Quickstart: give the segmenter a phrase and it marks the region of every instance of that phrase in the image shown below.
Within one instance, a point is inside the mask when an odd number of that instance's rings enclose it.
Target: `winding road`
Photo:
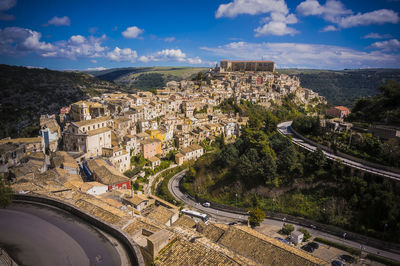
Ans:
[[[62,210],[42,204],[18,203],[14,203],[5,209],[0,209],[0,247],[4,248],[13,259],[20,265],[46,266],[89,265],[126,265],[129,260],[123,249],[115,239],[89,225],[80,219]]]
[[[331,160],[340,160],[344,164],[353,168],[374,174],[385,177],[393,179],[400,182],[400,174],[380,169],[363,164],[346,158],[344,158],[329,152],[323,151],[326,157]],[[317,147],[305,142],[299,138],[294,137],[290,138],[293,143],[307,150],[314,152],[317,148]],[[278,132],[284,135],[292,135],[290,128],[293,121],[287,121],[282,123],[278,124]]]
[[[181,191],[179,185],[181,179],[185,176],[187,169],[178,173],[169,180],[168,184],[168,188],[171,194],[178,200],[183,202],[192,209],[208,214],[210,217],[210,221],[213,221],[221,223],[239,222],[247,222],[248,216],[246,215],[241,215],[231,212],[214,209],[212,205],[209,207],[205,207],[193,200],[186,194]],[[312,228],[306,228],[314,237],[320,237],[335,242],[342,243],[345,245],[358,249],[362,248],[363,252],[368,252],[374,254],[378,254],[381,256],[395,260],[400,261],[400,251],[397,253],[385,251],[374,247],[364,245],[360,245],[360,243],[329,234]],[[282,227],[284,223],[284,221],[269,219],[263,219],[262,225]],[[304,226],[295,225],[296,230]]]

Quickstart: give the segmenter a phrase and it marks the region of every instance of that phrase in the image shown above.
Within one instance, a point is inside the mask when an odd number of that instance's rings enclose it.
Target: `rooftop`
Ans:
[[[107,116],[103,116],[105,117],[99,117],[94,119],[81,121],[73,122],[75,124],[79,127],[93,124],[98,123],[105,122],[111,120],[111,118]]]
[[[265,265],[324,265],[326,262],[294,247],[283,243],[277,240],[262,234],[246,226],[231,226],[220,239],[217,243],[221,244],[243,256],[247,257],[258,263]]]
[[[157,221],[158,223],[165,224],[168,222],[175,213],[174,211],[163,206],[159,205],[151,212],[149,214],[147,217],[150,219]]]
[[[104,133],[110,131],[111,131],[111,129],[107,127],[102,127],[104,128],[101,128],[93,130],[88,131],[87,134],[90,136],[92,136]]]

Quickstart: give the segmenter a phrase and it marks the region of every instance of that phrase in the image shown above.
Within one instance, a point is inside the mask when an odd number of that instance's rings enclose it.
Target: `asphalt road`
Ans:
[[[83,221],[62,210],[37,204],[14,203],[5,209],[0,209],[0,246],[5,249],[8,253],[19,265],[46,266],[89,265],[121,265],[121,260],[120,255],[116,249],[114,244],[110,242],[110,236],[105,236],[96,229],[87,224]]]
[[[351,167],[378,175],[400,181],[400,174],[383,170],[365,165],[361,163],[347,159],[325,151],[323,151],[327,158],[332,160],[336,160],[338,159],[342,161],[342,163]],[[282,134],[286,135],[291,134],[290,127],[293,121],[288,121],[278,124],[278,131]],[[303,140],[293,137],[292,142],[301,147],[310,151],[314,151],[318,148],[310,144],[304,142]]]
[[[210,221],[213,221],[221,223],[227,223],[240,221],[245,222],[247,221],[248,217],[247,215],[240,215],[224,211],[213,209],[211,205],[211,207],[205,207],[198,203],[192,200],[186,195],[180,191],[179,187],[179,183],[185,174],[185,172],[180,172],[170,179],[168,184],[168,188],[171,193],[176,199],[181,201],[192,208],[200,212],[208,214],[210,217]],[[315,229],[307,228],[307,229],[313,237],[319,237],[336,242],[358,249],[362,248],[363,252],[367,252],[375,254],[379,254],[381,256],[400,261],[400,253],[395,253],[389,252],[372,247],[368,246],[361,246],[359,243],[325,233]],[[282,227],[284,222],[270,219],[266,219],[261,223],[266,225]],[[302,227],[295,225],[296,229]]]

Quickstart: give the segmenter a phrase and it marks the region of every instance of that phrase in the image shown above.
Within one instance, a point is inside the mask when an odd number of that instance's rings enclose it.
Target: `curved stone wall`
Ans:
[[[144,260],[139,247],[127,234],[112,225],[98,219],[92,215],[84,212],[76,207],[68,203],[55,199],[42,196],[39,196],[15,194],[13,197],[13,201],[23,201],[41,203],[53,206],[68,212],[80,218],[88,223],[93,226],[98,228],[107,233],[111,235],[119,241],[123,245],[126,250],[132,265],[145,266]]]

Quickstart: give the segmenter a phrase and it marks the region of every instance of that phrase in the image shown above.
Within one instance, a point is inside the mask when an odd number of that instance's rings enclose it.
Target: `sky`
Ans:
[[[400,0],[365,0],[361,1],[317,0],[175,0],[118,1],[88,0],[83,1],[73,0],[66,1],[60,0],[0,0],[0,63],[4,64],[46,68],[60,70],[90,70],[123,67],[158,66],[213,66],[222,59],[235,60],[273,60],[278,68],[351,69],[366,68],[400,68]]]

